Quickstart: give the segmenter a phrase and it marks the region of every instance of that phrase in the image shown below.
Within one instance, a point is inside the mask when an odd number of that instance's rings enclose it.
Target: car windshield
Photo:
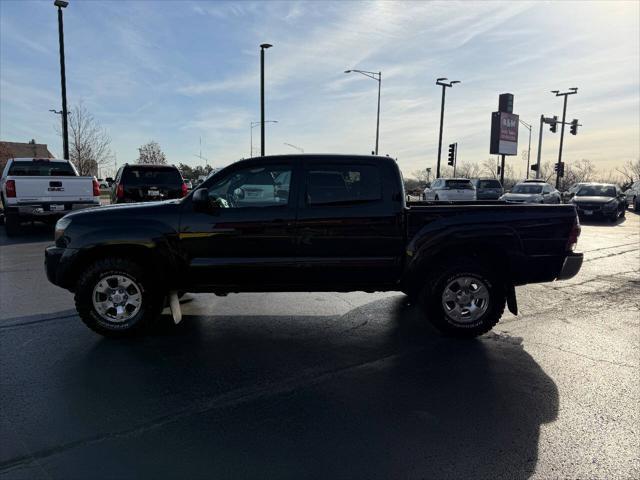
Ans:
[[[470,180],[446,180],[445,184],[445,188],[454,189],[473,189],[473,186]]]
[[[126,185],[136,186],[134,185],[179,185],[182,183],[182,179],[177,169],[171,168],[150,168],[146,167],[142,168],[133,167],[125,170],[123,181]]]
[[[479,180],[477,186],[477,188],[482,189],[500,189],[501,185],[499,181],[497,180]]]
[[[576,194],[578,196],[594,196],[615,197],[615,187],[611,185],[587,185],[580,187]]]
[[[13,176],[76,176],[76,173],[70,163],[57,161],[40,160],[38,161],[15,161],[11,166],[8,175]]]
[[[527,184],[518,184],[512,189],[512,193],[523,194],[540,194],[542,191],[543,185]]]

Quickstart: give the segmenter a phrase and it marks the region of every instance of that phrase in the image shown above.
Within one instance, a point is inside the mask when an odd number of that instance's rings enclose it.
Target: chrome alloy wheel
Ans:
[[[480,280],[474,277],[466,276],[461,276],[449,282],[443,291],[442,296],[442,305],[447,316],[456,323],[473,323],[477,320],[487,311],[489,303],[489,291],[487,286]]]
[[[122,323],[128,321],[138,313],[142,304],[142,290],[134,280],[122,274],[110,274],[100,279],[93,290],[92,298],[93,306],[97,313],[105,320],[112,323]]]

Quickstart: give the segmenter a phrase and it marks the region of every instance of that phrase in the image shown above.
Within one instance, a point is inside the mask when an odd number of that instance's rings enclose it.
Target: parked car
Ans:
[[[631,187],[626,190],[625,193],[628,205],[632,206],[636,212],[640,210],[639,206],[640,204],[640,181],[632,183]]]
[[[111,195],[111,204],[164,200],[181,198],[188,194],[188,189],[179,171],[175,166],[161,165],[150,165],[126,164],[118,170]]]
[[[614,222],[620,217],[624,217],[627,205],[625,195],[618,186],[611,184],[589,183],[581,186],[571,201],[575,205],[580,218],[588,218],[598,217],[607,219]]]
[[[499,180],[488,178],[478,178],[474,179],[470,179],[475,188],[476,192],[476,200],[498,200],[504,194],[504,190]]]
[[[476,200],[476,190],[472,183],[469,179],[459,178],[439,178],[428,184],[423,193],[423,200],[428,201],[432,200],[439,201],[471,201]]]
[[[6,233],[10,236],[18,233],[21,221],[35,220],[53,223],[59,218],[72,211],[99,205],[100,190],[96,177],[86,176],[79,176],[73,164],[67,160],[43,158],[16,158],[8,160],[0,178],[0,193],[4,207]]]
[[[446,204],[406,205],[401,173],[394,159],[378,156],[320,155],[286,155],[243,160],[224,168],[182,200],[108,207],[67,215],[56,224],[55,244],[45,250],[47,276],[52,283],[73,291],[79,316],[88,327],[106,336],[126,336],[154,324],[168,297],[174,321],[181,321],[177,291],[226,293],[256,291],[403,291],[425,307],[426,319],[449,334],[470,337],[489,331],[500,319],[506,306],[517,315],[515,286],[571,278],[582,266],[582,254],[573,252],[581,229],[572,205],[510,206],[497,203],[466,205]],[[272,188],[272,178],[286,178],[288,185],[281,184],[281,196],[257,196],[250,204],[239,202],[238,189],[260,185],[263,192]]]
[[[529,180],[516,184],[511,191],[504,194],[499,198],[509,203],[522,203],[557,204],[561,203],[561,197],[559,192],[549,184],[543,181]]]
[[[563,192],[562,191],[561,197],[563,202],[569,202],[575,195],[575,194],[581,186],[585,185],[589,182],[579,182],[581,183],[576,183],[571,186],[567,191]]]

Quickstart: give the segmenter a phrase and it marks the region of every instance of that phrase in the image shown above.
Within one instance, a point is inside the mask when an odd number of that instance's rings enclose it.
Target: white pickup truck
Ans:
[[[95,177],[79,176],[73,164],[67,160],[43,158],[15,158],[8,161],[0,179],[0,194],[4,210],[6,231],[9,236],[16,234],[22,221],[33,220],[53,222],[73,210],[96,206],[100,205],[100,187]]]

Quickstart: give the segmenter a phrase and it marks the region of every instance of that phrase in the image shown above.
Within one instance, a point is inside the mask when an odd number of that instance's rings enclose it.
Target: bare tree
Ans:
[[[166,157],[162,151],[159,144],[153,140],[139,148],[139,157],[137,163],[140,164],[158,164],[162,165],[167,164]]]
[[[98,169],[102,166],[110,163],[112,159],[111,146],[111,139],[104,128],[97,122],[91,113],[90,114],[82,103],[72,108],[69,114],[69,121],[68,125],[69,135],[69,153],[71,162],[75,165],[80,175],[91,175],[98,176]]]
[[[640,159],[636,159],[635,161],[627,160],[621,168],[616,168],[616,171],[620,173],[624,178],[624,183],[631,184],[636,181],[640,179]]]
[[[431,176],[431,172],[426,169],[420,169],[412,172],[411,175],[414,178],[419,182],[423,184],[428,182],[430,180]]]
[[[497,169],[497,163],[495,159],[491,158],[487,158],[480,166],[480,171],[483,175],[494,179],[498,178]]]

